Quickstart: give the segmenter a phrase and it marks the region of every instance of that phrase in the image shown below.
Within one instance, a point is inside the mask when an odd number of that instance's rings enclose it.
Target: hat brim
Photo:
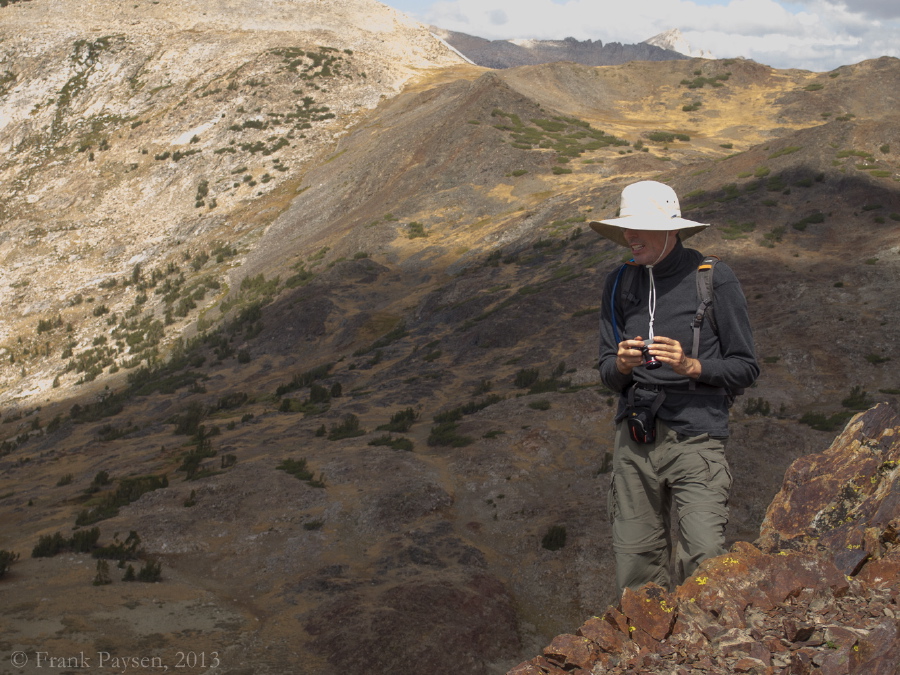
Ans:
[[[662,231],[679,231],[681,241],[707,228],[710,224],[705,224],[678,217],[667,219],[649,219],[631,216],[597,221],[589,222],[591,228],[603,236],[623,246],[629,246],[624,237],[624,230],[628,229],[637,230]]]

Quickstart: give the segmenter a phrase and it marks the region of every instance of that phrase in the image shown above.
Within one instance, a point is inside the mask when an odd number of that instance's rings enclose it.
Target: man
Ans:
[[[698,350],[695,355],[692,322],[698,311],[697,269],[704,255],[683,245],[681,241],[708,226],[682,218],[677,195],[669,186],[653,181],[642,181],[627,186],[622,193],[618,217],[589,224],[598,233],[630,249],[636,268],[623,275],[618,268],[607,277],[603,296],[600,333],[600,371],[603,382],[619,394],[609,511],[612,525],[618,592],[653,582],[671,590],[669,567],[672,544],[669,528],[671,508],[677,511],[679,536],[675,564],[678,584],[692,574],[704,559],[724,553],[724,534],[728,516],[727,504],[732,480],[725,456],[730,393],[750,386],[759,374],[745,297],[733,272],[724,262],[713,266],[714,321],[705,319],[700,326]]]

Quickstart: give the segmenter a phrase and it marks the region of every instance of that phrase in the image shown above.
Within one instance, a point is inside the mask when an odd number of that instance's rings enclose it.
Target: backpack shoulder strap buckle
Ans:
[[[698,266],[695,276],[697,295],[699,302],[698,307],[691,322],[692,338],[691,358],[697,359],[699,355],[700,336],[702,325],[706,316],[709,315],[710,322],[714,330],[717,331],[717,327],[712,310],[713,300],[713,273],[715,265],[719,262],[719,257],[712,255],[704,257]],[[689,389],[693,391],[697,384],[692,380],[689,385]]]

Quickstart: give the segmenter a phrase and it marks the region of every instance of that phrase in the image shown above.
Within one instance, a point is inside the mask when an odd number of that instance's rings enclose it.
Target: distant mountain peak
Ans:
[[[523,38],[491,40],[430,26],[432,33],[465,57],[480,66],[497,69],[561,61],[569,61],[591,66],[616,65],[632,61],[646,61],[677,60],[687,58],[682,53],[647,43],[627,44],[612,42],[605,45],[599,40],[579,40],[573,37],[568,37],[558,40],[542,40]]]
[[[678,28],[674,28],[658,34],[644,41],[642,43],[659,47],[677,52],[693,58],[701,58],[712,59],[716,57],[708,50],[698,49],[694,48],[686,39]]]

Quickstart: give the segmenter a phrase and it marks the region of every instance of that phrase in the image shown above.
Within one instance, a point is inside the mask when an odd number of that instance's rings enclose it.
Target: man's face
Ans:
[[[630,248],[635,262],[641,265],[654,265],[661,261],[674,248],[677,237],[676,232],[625,229],[624,237]]]

